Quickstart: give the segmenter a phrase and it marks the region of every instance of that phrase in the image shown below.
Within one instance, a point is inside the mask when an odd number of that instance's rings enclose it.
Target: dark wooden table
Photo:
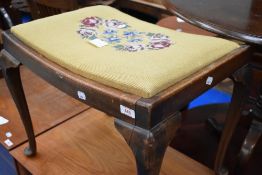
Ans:
[[[232,0],[228,1],[224,0],[215,0],[211,1],[207,0],[200,0],[196,1],[192,0],[164,0],[164,5],[172,12],[183,19],[192,24],[205,29],[226,37],[234,38],[252,44],[262,45],[262,4],[261,0],[242,0],[241,2],[237,0]]]
[[[174,14],[186,21],[196,26],[212,32],[224,37],[244,42],[252,46],[253,50],[252,58],[250,64],[245,71],[238,72],[234,79],[237,84],[241,83],[242,87],[237,85],[234,89],[231,105],[235,106],[236,110],[231,116],[226,119],[215,162],[214,168],[217,174],[227,174],[227,170],[223,166],[224,159],[230,140],[244,109],[248,109],[243,114],[253,118],[253,121],[245,140],[240,151],[238,163],[236,167],[236,172],[239,174],[243,166],[248,160],[252,153],[256,144],[262,133],[262,104],[261,86],[262,78],[262,0],[244,0],[240,1],[236,0],[232,0],[228,1],[224,0],[200,0],[196,1],[192,0],[163,0],[165,6]],[[238,103],[235,101],[241,96],[239,88],[244,88],[246,92],[245,96],[241,98],[244,102]]]

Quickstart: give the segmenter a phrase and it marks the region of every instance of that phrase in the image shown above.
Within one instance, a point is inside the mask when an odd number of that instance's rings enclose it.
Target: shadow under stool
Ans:
[[[26,156],[34,156],[37,152],[35,137],[29,112],[22,86],[19,73],[19,67],[21,63],[52,85],[71,96],[107,114],[115,117],[115,126],[124,138],[135,156],[137,168],[137,174],[145,175],[150,174],[159,174],[164,154],[169,143],[173,138],[181,120],[180,109],[196,97],[232,74],[235,81],[235,89],[232,102],[227,115],[234,115],[238,112],[233,108],[237,103],[241,103],[246,90],[242,81],[242,72],[246,71],[246,64],[249,58],[249,50],[247,46],[239,44],[219,38],[195,35],[177,32],[144,22],[123,13],[111,7],[105,6],[94,6],[34,21],[26,24],[15,26],[11,30],[3,33],[4,48],[1,53],[0,63],[6,82],[18,109],[29,140],[29,145],[24,152]]]

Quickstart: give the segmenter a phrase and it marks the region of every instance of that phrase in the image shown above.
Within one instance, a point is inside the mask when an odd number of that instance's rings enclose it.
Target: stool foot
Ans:
[[[118,119],[115,119],[115,126],[125,139],[128,144],[131,148],[134,154],[136,160],[137,168],[137,175],[157,175],[159,174],[163,158],[167,147],[174,136],[176,131],[180,124],[181,118],[180,114],[177,114],[163,121],[155,126],[149,130],[135,126],[133,125]]]
[[[36,153],[36,151],[33,151],[30,147],[26,147],[24,150],[24,155],[26,155],[28,157],[34,156]]]
[[[36,143],[33,128],[31,119],[26,100],[23,89],[21,80],[19,66],[20,68],[20,62],[18,61],[7,52],[3,50],[1,53],[0,61],[0,65],[2,69],[5,80],[9,90],[15,103],[26,131],[26,133],[28,137],[29,144],[29,148],[24,152],[26,156],[30,156],[35,155],[36,151]]]

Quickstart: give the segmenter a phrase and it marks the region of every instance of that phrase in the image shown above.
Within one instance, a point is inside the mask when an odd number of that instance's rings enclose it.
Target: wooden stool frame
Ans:
[[[179,111],[182,108],[193,99],[205,91],[232,74],[248,62],[249,58],[249,46],[242,46],[214,62],[203,69],[191,75],[163,91],[152,97],[147,99],[118,90],[101,84],[77,75],[50,61],[46,58],[24,44],[7,30],[3,35],[4,48],[1,53],[0,65],[2,68],[4,77],[17,107],[24,125],[29,141],[29,146],[25,151],[25,155],[32,156],[36,154],[36,143],[30,115],[20,79],[19,67],[21,63],[48,82],[62,91],[88,105],[115,117],[115,125],[133,151],[137,165],[137,173],[140,175],[155,175],[159,173],[165,151],[169,143],[173,138],[178,127],[179,127],[181,118]],[[213,81],[211,85],[206,84],[207,77],[212,77]],[[120,105],[128,110],[122,114],[120,110]],[[78,92],[85,94],[85,98],[79,99]],[[127,116],[133,110],[135,118]],[[229,112],[233,110],[236,110],[230,107]]]

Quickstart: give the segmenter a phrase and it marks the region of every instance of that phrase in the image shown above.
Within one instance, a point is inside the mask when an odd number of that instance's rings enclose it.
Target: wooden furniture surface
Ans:
[[[153,3],[160,4],[161,4],[161,0],[142,0],[145,1]]]
[[[135,174],[135,162],[131,152],[124,140],[114,127],[113,118],[101,112],[91,108],[75,114],[69,109],[67,105],[74,107],[73,105],[76,101],[60,92],[36,76],[26,68],[22,67],[22,73],[23,81],[28,99],[30,101],[30,109],[37,109],[39,116],[46,113],[51,116],[54,112],[54,107],[63,108],[56,112],[63,116],[71,116],[70,118],[54,126],[48,125],[49,128],[38,134],[37,139],[39,146],[39,154],[33,158],[28,158],[21,153],[27,144],[18,145],[10,151],[18,163],[17,169],[20,174],[28,174],[28,171],[35,175],[42,174],[71,174],[110,174],[114,175],[129,174]],[[206,167],[171,148],[168,148],[160,174],[167,175],[171,174],[182,175],[186,174],[189,175],[213,175],[212,171]],[[16,111],[15,105],[10,102],[12,98],[7,90],[6,84],[1,79],[0,84],[0,92],[5,94],[5,98],[0,100],[0,114],[2,115],[8,108],[8,111]],[[23,128],[22,124],[14,112],[9,114],[12,123],[8,123],[10,129],[12,124],[17,128]],[[60,106],[54,102],[50,102],[50,98],[55,96],[64,100],[65,104]],[[56,124],[57,117],[47,117],[47,122],[51,123],[51,119]],[[1,134],[4,133],[6,126],[0,126]],[[14,132],[10,140],[16,139],[16,133]],[[41,117],[35,118],[33,115],[35,121],[44,119]],[[32,80],[36,86],[30,88]],[[40,103],[43,108],[39,108],[38,103]],[[49,93],[45,92],[45,88]],[[79,104],[80,107],[84,105]],[[1,138],[5,137],[3,134]]]
[[[164,18],[159,21],[158,21],[157,25],[168,28],[174,30],[182,32],[190,33],[195,34],[210,36],[216,36],[216,34],[212,33],[207,31],[194,26],[188,23],[184,22],[177,22],[179,21],[176,16],[170,16],[165,18]]]
[[[3,52],[2,50],[2,56],[5,58],[10,56],[8,52],[9,52],[23,63],[31,70],[41,77],[45,79],[59,89],[67,93],[73,97],[79,99],[76,92],[80,90],[86,92],[86,95],[90,97],[85,100],[80,100],[85,103],[90,103],[95,107],[102,110],[108,111],[108,113],[127,122],[132,123],[136,122],[136,125],[140,127],[151,128],[169,116],[175,111],[187,104],[191,100],[195,98],[199,94],[212,87],[226,77],[232,74],[236,70],[241,67],[247,62],[249,53],[248,51],[248,47],[244,45],[221,58],[209,65],[203,70],[198,71],[190,76],[184,79],[172,86],[150,98],[144,98],[115,89],[90,80],[68,71],[64,68],[50,61],[19,40],[12,34],[8,31],[3,34],[5,47]],[[135,119],[128,117],[120,112],[119,109],[120,104],[123,104],[132,109],[136,108],[138,114],[142,115]],[[206,82],[206,78],[212,74],[213,80],[211,85],[207,86]],[[75,82],[77,82],[77,87],[73,87]],[[164,104],[166,106],[165,110],[162,110]],[[176,103],[177,97],[180,102]],[[184,98],[178,98],[183,96]],[[151,120],[148,119],[149,116]]]
[[[6,10],[7,9],[3,6],[7,4],[4,4],[8,2],[2,3],[4,2],[0,3],[0,50],[2,50],[3,46],[2,36],[1,34],[3,31],[4,30],[10,29],[13,25],[13,22],[10,17]],[[3,77],[2,72],[0,67],[0,78],[2,78]]]
[[[13,24],[16,24],[14,25],[21,23],[22,21],[21,22],[21,17],[19,12],[18,10],[13,8],[11,4],[11,0],[1,0],[0,3],[0,7],[6,8],[5,9],[10,16],[12,20]],[[6,25],[1,22],[0,23],[0,28],[4,28],[4,30],[8,29],[8,26],[4,26]]]
[[[116,6],[121,9],[130,9],[140,13],[149,15],[153,17],[157,18],[157,21],[158,20],[166,16],[168,16],[172,14],[168,11],[166,9],[162,4],[158,3],[154,3],[149,1],[139,0],[117,0],[116,2]]]
[[[77,1],[73,0],[60,0],[56,1],[48,0],[28,0],[28,1],[30,8],[31,13],[33,18],[36,19],[45,17],[58,14],[76,9],[78,8],[78,4]]]
[[[247,163],[251,155],[254,150],[255,146],[262,134],[262,104],[262,99],[261,76],[259,75],[252,74],[257,68],[261,70],[262,66],[261,59],[262,48],[262,2],[259,0],[247,0],[239,2],[235,0],[229,1],[224,1],[218,0],[212,1],[202,0],[198,1],[186,0],[164,0],[164,4],[170,11],[186,21],[194,25],[213,32],[226,37],[232,38],[249,43],[252,47],[253,52],[251,56],[250,63],[251,63],[247,71],[242,72],[240,77],[237,79],[241,81],[234,86],[233,99],[230,106],[236,109],[235,112],[228,112],[228,114],[220,141],[217,156],[215,162],[215,170],[217,174],[226,174],[228,173],[226,169],[223,165],[225,154],[234,131],[239,121],[245,105],[250,106],[245,115],[254,118],[249,131],[243,144],[239,156],[238,154],[239,161],[236,170],[237,174],[241,173],[242,166]],[[252,98],[249,97],[250,94],[257,94],[257,96]],[[244,102],[236,102],[242,99]],[[254,84],[258,79],[259,82],[254,85]]]
[[[192,24],[218,34],[221,35],[240,40],[253,44],[257,44],[262,45],[262,5],[261,0],[244,0],[240,2],[237,0],[232,0],[228,1],[224,0],[215,0],[211,1],[207,0],[201,0],[197,1],[193,0],[164,0],[163,4],[173,13]]]
[[[26,95],[32,118],[34,125],[34,130],[36,135],[46,131],[57,125],[89,108],[88,106],[81,103],[76,100],[74,100],[52,86],[48,86],[45,82],[30,71],[22,66],[21,69],[21,75]],[[1,116],[9,120],[8,124],[0,125],[0,142],[6,149],[10,150],[23,143],[27,141],[27,137],[16,107],[12,98],[10,98],[10,93],[7,88],[4,79],[0,79],[0,116]],[[7,146],[4,142],[7,138],[5,134],[8,132],[11,132],[13,137],[9,138],[14,144],[11,146]]]
[[[115,123],[116,127],[126,140],[135,155],[137,164],[138,174],[158,174],[160,170],[165,151],[175,132],[179,125],[180,117],[179,110],[200,94],[232,74],[241,67],[248,61],[249,50],[247,46],[242,46],[221,58],[197,72],[184,79],[156,95],[150,98],[142,98],[98,83],[77,75],[50,61],[46,58],[27,46],[10,33],[6,31],[3,36],[4,46],[0,63],[2,67],[6,81],[19,110],[29,139],[29,147],[25,150],[25,154],[31,156],[36,154],[36,143],[31,121],[24,95],[19,78],[19,69],[20,61],[38,75],[46,80],[51,84],[75,98],[104,112],[115,117]],[[130,117],[119,109],[121,104],[134,111],[136,118]],[[212,84],[207,85],[206,81],[209,76],[213,77]],[[88,98],[79,98],[78,93],[79,91],[83,92]]]
[[[29,146],[25,151],[26,156],[31,156],[36,154],[36,143],[29,112],[19,77],[19,64],[23,64],[51,84],[75,98],[104,112],[115,117],[115,125],[118,130],[132,149],[136,159],[138,174],[158,174],[160,170],[165,151],[169,143],[175,134],[175,132],[179,125],[180,117],[179,110],[200,94],[232,74],[248,62],[249,47],[242,46],[207,66],[202,70],[196,72],[151,98],[142,98],[101,84],[72,73],[59,65],[55,64],[20,41],[15,36],[9,32],[5,32],[3,36],[4,44],[4,48],[0,62],[7,83],[19,111],[29,139]],[[212,84],[207,84],[207,80],[210,75],[213,79]],[[124,112],[120,111],[120,106],[125,106],[128,110]],[[87,98],[80,98],[78,92],[84,93]],[[130,111],[134,111],[136,118],[128,115]],[[32,160],[36,159],[33,156]]]
[[[84,6],[97,5],[109,5],[113,4],[116,0],[77,0],[77,1],[80,6]]]
[[[74,117],[60,125],[44,133],[37,137],[37,141],[39,152],[35,157],[31,158],[26,157],[21,153],[27,144],[21,146],[11,151],[12,156],[30,172],[35,175],[43,174],[47,175],[50,174],[54,175],[62,174],[79,175],[77,174],[94,175],[92,174],[101,175],[120,175],[125,174],[127,175],[136,174],[135,161],[131,151],[121,136],[114,127],[114,119],[101,112],[92,108]],[[213,175],[214,173],[208,168],[184,155],[169,147],[166,152],[160,174],[165,175]]]
[[[116,0],[55,0],[57,1],[49,0],[28,0],[28,2],[30,6],[31,13],[34,19],[36,19],[54,15],[69,11],[75,10],[81,7],[89,6],[94,5],[109,5],[113,4]]]

